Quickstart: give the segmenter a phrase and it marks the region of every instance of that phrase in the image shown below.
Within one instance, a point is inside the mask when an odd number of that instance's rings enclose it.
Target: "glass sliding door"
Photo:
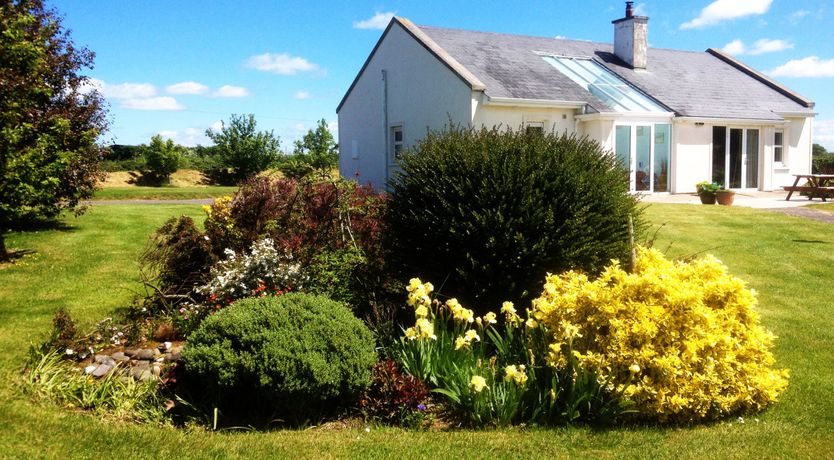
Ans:
[[[671,125],[666,124],[648,125],[619,125],[615,127],[615,155],[618,161],[628,172],[631,191],[664,192],[669,192],[669,176],[671,149]]]
[[[737,189],[742,187],[742,176],[743,152],[742,148],[743,134],[744,129],[730,129],[730,134],[728,158],[729,174],[729,181],[724,184],[729,188]]]
[[[671,138],[671,125],[667,124],[656,124],[654,127],[655,131],[654,135],[653,180],[653,192],[668,192],[670,179],[669,176],[669,170],[671,151],[670,136]]]
[[[651,191],[651,126],[636,126],[636,178],[635,186],[637,191]]]
[[[712,183],[723,184],[726,182],[726,171],[725,167],[726,161],[726,145],[727,141],[726,137],[727,127],[715,126],[713,128],[713,140],[712,163]]]
[[[759,168],[759,129],[732,128],[713,126],[712,177],[713,182],[732,189],[751,188],[758,188]]]
[[[745,162],[746,160],[745,176],[746,174],[745,185],[746,188],[758,188],[759,166],[759,131],[756,129],[748,129],[746,139],[746,155]]]

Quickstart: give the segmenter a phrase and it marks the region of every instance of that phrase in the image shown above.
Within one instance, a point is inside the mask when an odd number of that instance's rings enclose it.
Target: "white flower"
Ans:
[[[70,348],[66,348],[65,353],[67,355],[73,355],[75,351]]]

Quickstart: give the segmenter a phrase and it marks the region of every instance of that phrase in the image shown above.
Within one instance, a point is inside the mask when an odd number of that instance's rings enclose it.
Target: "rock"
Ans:
[[[136,366],[131,368],[130,373],[132,377],[138,380],[146,380],[154,378],[153,374],[149,366]]]
[[[165,323],[159,325],[154,332],[154,339],[161,342],[168,341],[174,338],[176,334],[173,325],[169,323]]]
[[[138,355],[139,351],[138,349],[126,349],[124,352],[125,355],[131,358],[135,358]]]
[[[142,349],[140,350],[139,350],[135,357],[136,359],[143,360],[149,360],[153,359],[156,353],[158,353],[158,350],[146,349]]]
[[[172,346],[172,342],[168,341],[167,341],[163,343],[164,347],[165,350],[170,351],[170,350]]]
[[[101,364],[106,364],[112,367],[115,367],[116,363],[114,359],[110,356],[102,354],[98,354],[100,355],[95,355],[94,360],[96,363]]]
[[[150,365],[151,364],[147,361],[136,361],[134,367],[143,368],[148,368]]]
[[[162,367],[159,365],[153,365],[151,369],[152,373],[155,377],[159,377],[159,376],[161,373]]]
[[[123,352],[119,351],[112,354],[111,357],[114,360],[118,362],[123,362],[128,361],[131,359]]]
[[[92,376],[98,378],[105,377],[103,376],[107,375],[113,368],[114,367],[108,364],[101,364],[92,372]]]
[[[154,348],[153,351],[154,357],[157,357],[162,355],[162,352],[158,349],[160,348]]]
[[[91,374],[96,370],[98,366],[96,365],[90,365],[86,367],[85,366],[84,372],[85,370],[85,374]]]

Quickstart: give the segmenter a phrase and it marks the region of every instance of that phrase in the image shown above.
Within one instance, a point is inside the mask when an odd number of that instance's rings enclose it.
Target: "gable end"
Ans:
[[[388,25],[366,60],[337,107],[336,112],[339,112],[380,46],[392,27],[397,24],[407,33],[433,56],[441,62],[468,86],[473,90],[482,91],[487,87],[473,74],[449,54],[415,25],[405,18],[394,17]]]

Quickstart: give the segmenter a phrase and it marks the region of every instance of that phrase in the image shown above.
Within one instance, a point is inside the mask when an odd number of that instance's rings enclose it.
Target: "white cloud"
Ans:
[[[311,96],[309,92],[301,90],[300,90],[296,92],[295,93],[293,97],[298,100],[305,100],[310,99]]]
[[[280,54],[264,53],[266,54],[257,55],[248,59],[247,64],[248,67],[263,71],[275,73],[281,75],[295,75],[301,72],[309,72],[317,70],[319,66],[301,57],[297,57],[286,54]]]
[[[680,29],[691,29],[700,28],[716,24],[725,21],[752,15],[760,15],[766,13],[774,0],[716,0],[702,9],[699,16],[688,22],[681,24]]]
[[[384,30],[395,15],[395,12],[376,12],[371,18],[360,21],[353,22],[353,28],[358,29],[371,29]]]
[[[170,94],[180,94],[199,95],[207,93],[209,91],[209,87],[205,85],[196,82],[190,81],[182,82],[167,86],[165,91]]]
[[[97,91],[101,94],[105,83],[102,80],[94,78],[89,78],[79,86],[78,91],[80,94],[84,95],[88,94],[93,91]]]
[[[634,8],[633,14],[639,16],[648,16],[648,12],[647,7],[645,3],[638,3]]]
[[[790,41],[774,39],[759,39],[750,47],[746,46],[740,39],[736,39],[725,45],[722,50],[732,55],[740,55],[744,54],[753,55],[758,55],[791,49],[795,46]]]
[[[213,130],[214,131],[221,131],[224,126],[223,122],[219,120],[210,125],[209,128]]]
[[[790,22],[795,25],[805,17],[811,14],[811,12],[807,10],[799,10],[794,12],[789,16],[789,18]]]
[[[790,42],[785,40],[771,39],[760,39],[755,42],[752,49],[747,53],[751,55],[758,55],[768,53],[781,51],[794,48],[794,45]]]
[[[155,86],[147,83],[132,83],[110,84],[101,81],[101,92],[106,98],[121,99],[150,98],[156,96],[157,90]]]
[[[332,134],[337,135],[338,133],[338,122],[329,122],[327,126],[329,132],[330,131]]]
[[[164,138],[173,140],[177,144],[189,147],[193,147],[199,145],[204,145],[211,144],[211,140],[205,135],[205,129],[189,127],[182,130],[183,131],[167,130],[163,130],[158,132],[159,135]]]
[[[740,55],[745,53],[746,47],[740,39],[735,39],[724,46],[722,49],[725,52],[732,55]]]
[[[829,151],[834,151],[834,119],[827,120],[814,120],[813,141],[822,145]]]
[[[792,60],[768,72],[771,76],[780,77],[815,78],[834,77],[834,59],[825,60],[821,60],[816,56],[810,56],[805,58],[796,60]]]
[[[130,109],[141,110],[168,111],[175,111],[185,109],[185,106],[179,103],[175,98],[166,96],[164,97],[136,98],[125,99],[122,103],[121,107]]]
[[[236,98],[245,97],[250,95],[249,91],[243,87],[228,85],[224,85],[217,89],[212,95],[216,97],[231,98]]]

